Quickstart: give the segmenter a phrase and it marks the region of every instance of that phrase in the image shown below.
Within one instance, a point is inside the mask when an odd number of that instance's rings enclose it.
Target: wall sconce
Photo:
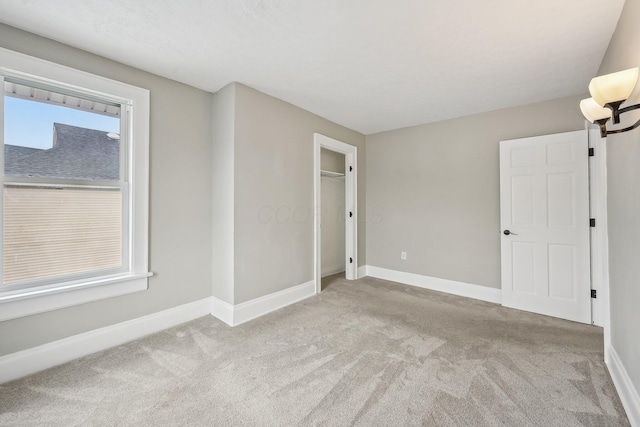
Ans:
[[[589,91],[592,97],[581,101],[580,106],[582,113],[589,122],[599,125],[602,139],[610,134],[616,134],[632,130],[640,126],[640,118],[634,125],[624,128],[611,130],[607,130],[606,124],[611,118],[614,124],[620,124],[620,115],[633,110],[640,109],[640,103],[621,108],[622,104],[628,101],[632,103],[636,101],[640,102],[640,86],[638,82],[640,75],[640,67],[626,70],[593,78],[589,85]]]

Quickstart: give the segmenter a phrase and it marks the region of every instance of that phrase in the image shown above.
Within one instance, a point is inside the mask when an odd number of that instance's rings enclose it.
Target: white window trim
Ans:
[[[148,278],[153,274],[148,271],[148,216],[149,192],[149,91],[144,89],[33,57],[2,48],[0,48],[0,75],[19,76],[28,77],[60,87],[86,93],[93,93],[100,97],[108,99],[112,97],[129,100],[133,110],[128,131],[132,142],[129,147],[131,159],[129,204],[131,211],[131,220],[129,225],[130,271],[125,273],[49,285],[18,290],[0,291],[0,321],[11,319],[145,290],[148,288]],[[0,125],[4,117],[0,113]],[[0,132],[0,138],[4,138],[3,132]]]

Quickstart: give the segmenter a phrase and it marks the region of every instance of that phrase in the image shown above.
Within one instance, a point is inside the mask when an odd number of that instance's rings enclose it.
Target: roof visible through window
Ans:
[[[12,83],[5,83],[5,176],[21,176],[45,178],[116,181],[120,179],[120,107],[112,104],[83,99],[78,97]]]

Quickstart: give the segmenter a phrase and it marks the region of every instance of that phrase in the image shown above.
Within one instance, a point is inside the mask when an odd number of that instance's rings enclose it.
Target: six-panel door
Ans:
[[[586,130],[559,134],[505,141],[500,142],[501,246],[503,306],[515,308],[591,324],[590,299],[589,202],[588,171],[588,139]]]

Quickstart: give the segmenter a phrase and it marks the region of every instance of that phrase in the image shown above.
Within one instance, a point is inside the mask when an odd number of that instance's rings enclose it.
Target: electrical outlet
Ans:
[[[400,256],[401,258],[401,260],[406,260],[407,258],[407,253],[403,251],[402,251]]]

